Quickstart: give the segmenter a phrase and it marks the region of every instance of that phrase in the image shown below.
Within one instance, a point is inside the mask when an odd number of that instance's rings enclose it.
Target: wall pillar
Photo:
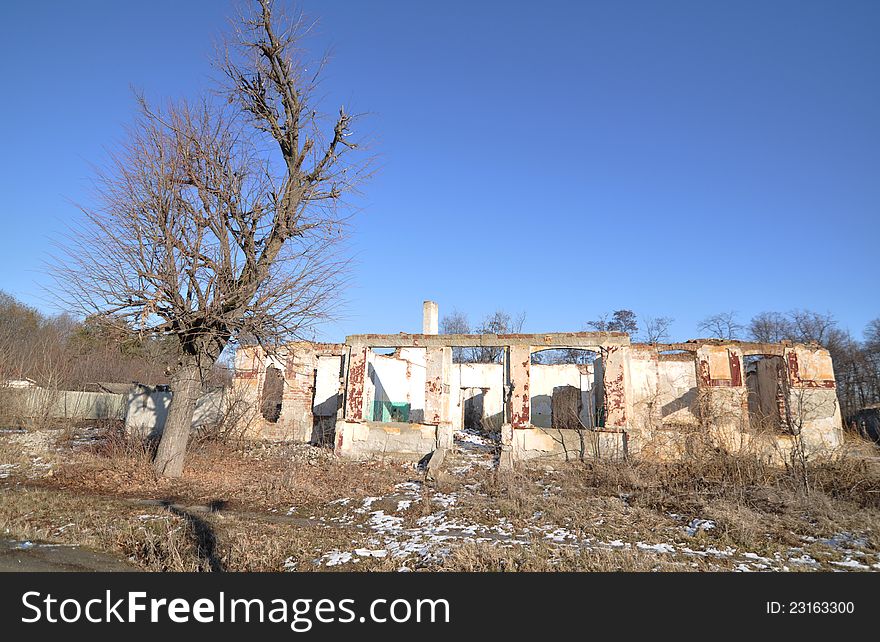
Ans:
[[[514,345],[509,347],[509,372],[511,391],[509,400],[508,415],[510,423],[514,429],[530,428],[531,423],[530,412],[531,408],[530,389],[530,360],[531,350],[529,345]]]
[[[626,363],[628,349],[620,346],[609,346],[603,353],[603,373],[605,420],[605,429],[621,430],[626,428],[629,414],[627,406],[629,401],[627,393],[628,381]]]
[[[450,395],[450,380],[452,368],[452,347],[427,347],[425,356],[426,362],[425,401],[424,422],[432,424],[449,423]]]
[[[348,363],[348,377],[346,391],[345,419],[351,421],[358,421],[364,419],[364,394],[368,352],[370,347],[350,347]]]

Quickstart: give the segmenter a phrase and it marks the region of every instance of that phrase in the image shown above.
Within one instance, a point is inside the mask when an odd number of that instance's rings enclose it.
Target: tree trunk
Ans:
[[[164,429],[153,464],[156,472],[159,476],[174,477],[181,477],[196,402],[201,392],[201,380],[199,368],[195,365],[185,365],[173,375],[171,382],[172,398]]]

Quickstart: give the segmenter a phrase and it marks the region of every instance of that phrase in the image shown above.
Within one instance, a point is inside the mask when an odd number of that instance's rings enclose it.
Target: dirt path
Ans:
[[[83,547],[60,545],[37,542],[0,539],[0,572],[84,572],[139,571],[140,569],[127,560]]]

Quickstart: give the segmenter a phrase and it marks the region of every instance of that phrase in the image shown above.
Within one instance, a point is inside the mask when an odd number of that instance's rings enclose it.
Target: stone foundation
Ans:
[[[502,427],[502,454],[501,461],[506,465],[516,461],[534,462],[545,461],[570,461],[602,459],[607,460],[623,460],[627,454],[627,434],[622,431],[584,430],[541,428],[513,429],[509,424]]]
[[[352,422],[341,421],[336,423],[335,451],[338,455],[353,459],[388,458],[404,461],[418,461],[439,448],[451,449],[453,445],[453,431],[450,424],[438,425],[407,423]]]

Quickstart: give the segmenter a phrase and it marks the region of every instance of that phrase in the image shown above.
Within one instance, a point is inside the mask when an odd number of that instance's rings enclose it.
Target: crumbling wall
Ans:
[[[453,445],[453,434],[450,424],[432,425],[415,423],[391,422],[384,423],[367,421],[354,422],[341,420],[336,423],[336,434],[335,449],[337,454],[354,459],[367,459],[377,457],[386,457],[407,461],[417,461],[439,448],[451,449]]]
[[[695,428],[699,423],[699,419],[697,403],[697,379],[695,362],[692,354],[687,353],[671,355],[658,354],[658,405],[660,412],[660,423],[662,427],[686,426]]]
[[[659,424],[662,415],[658,396],[659,386],[659,360],[657,351],[650,347],[642,346],[631,346],[626,355],[627,375],[627,383],[625,393],[627,400],[626,406],[630,409],[627,426],[631,430],[647,430]]]
[[[512,430],[510,434],[511,454],[512,461],[572,461],[596,459],[620,460],[626,457],[628,435],[623,431],[598,429],[594,430],[585,430],[542,428]]]
[[[632,400],[627,393],[630,374],[629,369],[629,345],[612,345],[605,348],[603,355],[603,381],[604,395],[605,429],[624,430],[632,413]]]
[[[697,348],[698,397],[701,426],[707,443],[731,452],[742,451],[748,444],[748,395],[743,368],[743,354],[739,346],[731,343],[707,343]]]
[[[830,353],[825,349],[800,345],[795,345],[785,349],[784,357],[788,366],[789,386],[788,405],[789,421],[793,432],[802,438],[804,447],[808,455],[832,451],[842,445],[842,422],[840,406],[836,393],[836,385]]]
[[[700,415],[697,382],[696,352],[675,350],[667,351],[664,346],[638,344],[631,346],[627,363],[629,376],[627,389],[628,405],[632,411],[626,427],[628,455],[657,459],[675,459],[686,455],[690,447],[691,438],[700,426]]]
[[[252,411],[240,413],[246,436],[253,438],[307,442],[315,440],[318,432],[322,434],[327,430],[326,422],[320,419],[330,416],[331,408],[339,405],[339,374],[342,370],[342,361],[346,348],[340,344],[322,344],[307,342],[294,342],[270,354],[258,346],[242,346],[235,353],[235,372],[231,394],[236,403],[252,405]],[[280,412],[274,422],[259,411],[266,381],[267,369],[271,366],[276,368],[284,375]],[[322,398],[317,396],[316,386],[319,371],[321,375]],[[317,405],[320,414],[314,413]],[[334,383],[337,393],[333,394]]]
[[[840,445],[842,426],[829,354],[817,346],[701,340],[662,345],[631,344],[623,333],[554,333],[543,335],[353,335],[345,345],[293,344],[272,357],[253,350],[237,357],[236,385],[258,400],[264,370],[274,363],[283,367],[285,387],[278,422],[255,419],[251,430],[258,436],[307,440],[316,418],[336,427],[334,445],[338,454],[355,457],[377,455],[413,459],[452,445],[454,429],[467,425],[500,424],[501,463],[527,460],[633,456],[667,459],[697,456],[701,451],[753,452],[776,462],[790,458],[794,449],[802,447],[807,457],[830,453]],[[587,366],[531,364],[531,353],[558,348],[592,350],[601,356]],[[504,364],[452,364],[452,347],[496,347],[505,350]],[[780,426],[770,431],[755,430],[755,417],[770,414],[776,408]],[[333,374],[338,366],[344,382],[344,405],[334,389]],[[372,347],[394,348],[391,355],[376,354]],[[554,393],[559,397],[554,422]],[[578,421],[569,415],[575,407]],[[569,400],[561,405],[563,392]]]
[[[338,454],[354,458],[377,456],[404,459],[420,459],[437,448],[452,447],[451,398],[452,348],[447,346],[402,345],[393,355],[377,355],[370,347],[394,347],[394,341],[387,336],[388,342],[352,342],[349,346],[348,369],[346,382],[344,418],[336,420],[335,449]]]

